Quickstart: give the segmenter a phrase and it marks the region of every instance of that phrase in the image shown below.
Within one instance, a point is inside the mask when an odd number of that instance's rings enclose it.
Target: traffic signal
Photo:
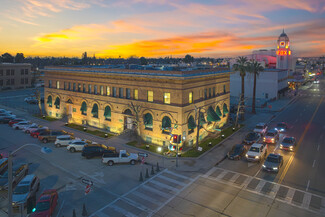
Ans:
[[[181,143],[181,135],[173,135],[173,143],[179,143],[177,144]]]

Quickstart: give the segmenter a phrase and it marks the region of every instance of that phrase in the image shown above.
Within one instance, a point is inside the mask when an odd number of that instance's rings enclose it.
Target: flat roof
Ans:
[[[0,66],[31,66],[31,64],[29,63],[0,63]]]

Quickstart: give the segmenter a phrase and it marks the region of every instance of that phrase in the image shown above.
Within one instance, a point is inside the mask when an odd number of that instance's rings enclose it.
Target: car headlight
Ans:
[[[283,148],[283,146],[284,145],[280,144],[280,148]]]
[[[293,146],[290,146],[290,149],[293,149]]]
[[[248,154],[244,155],[247,157],[248,157]]]
[[[273,170],[278,170],[278,168],[277,167],[273,167]]]
[[[266,167],[263,163],[263,166],[262,164],[263,168],[267,168]]]
[[[259,156],[255,156],[255,159],[259,159]]]
[[[272,138],[271,140],[273,143],[274,139],[274,138]]]
[[[267,139],[264,137],[263,140],[264,141]]]

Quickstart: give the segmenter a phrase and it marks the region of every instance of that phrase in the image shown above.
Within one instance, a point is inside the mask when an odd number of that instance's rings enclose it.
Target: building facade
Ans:
[[[23,88],[31,87],[32,78],[31,65],[32,64],[23,63],[19,63],[13,64],[15,63],[0,63],[0,90],[12,89]]]
[[[291,49],[290,48],[290,43],[289,38],[285,32],[283,31],[280,35],[277,41],[277,47],[276,56],[277,54],[276,67],[277,69],[281,69],[294,70],[294,66],[295,62],[293,62],[292,53]]]
[[[190,145],[196,143],[197,125],[199,119],[201,126],[199,139],[203,139],[208,133],[216,130],[224,125],[227,121],[230,97],[229,71],[225,71],[214,69],[206,70],[176,71],[139,70],[91,68],[46,67],[44,71],[45,91],[44,97],[45,101],[45,107],[47,114],[53,117],[60,118],[67,115],[69,122],[81,125],[87,125],[108,130],[119,134],[125,130],[134,128],[134,124],[138,124],[141,137],[147,142],[159,145],[168,145],[172,134],[182,135],[183,141]],[[136,121],[138,116],[139,123]]]

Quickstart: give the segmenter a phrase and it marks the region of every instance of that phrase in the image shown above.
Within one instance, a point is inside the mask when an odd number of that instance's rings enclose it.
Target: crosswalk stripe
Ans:
[[[144,185],[141,187],[147,190],[157,194],[161,196],[167,198],[165,199],[170,198],[171,195],[170,194],[166,194],[166,193],[156,189],[149,186]]]
[[[229,172],[224,170],[214,179],[221,179]]]
[[[158,177],[160,178],[173,183],[178,185],[185,186],[186,184],[182,182],[180,182],[178,181],[167,177],[162,174],[162,175]]]
[[[312,195],[308,193],[305,193],[304,196],[302,204],[302,207],[307,208],[309,208],[310,200],[311,202],[311,197]]]
[[[260,192],[261,192],[262,189],[267,182],[264,180],[260,180],[260,181],[257,186],[256,185],[255,191]]]
[[[149,196],[140,192],[133,192],[132,194],[137,196],[141,198],[154,204],[158,205],[162,202],[160,202]]]
[[[280,185],[276,184],[275,184],[272,189],[271,188],[270,195],[271,195],[275,197],[277,192],[278,192],[278,191],[280,187]]]
[[[285,198],[283,199],[286,201],[290,203],[291,203],[295,192],[295,190],[291,188],[290,187]]]
[[[118,212],[128,217],[137,217],[137,215],[132,214],[134,213],[129,212],[126,210],[122,208],[117,206],[118,205],[111,205],[111,209],[112,208]]]
[[[166,173],[168,173],[177,177],[187,180],[194,180],[192,178],[188,177],[178,174],[175,173],[168,170],[163,171]]]
[[[176,192],[180,190],[178,189],[165,184],[159,182],[154,180],[150,180],[149,184],[150,183],[152,183],[166,189],[168,189],[172,191],[176,191]]]
[[[212,167],[207,173],[202,176],[206,178],[209,176],[215,171],[217,170],[217,167]]]
[[[238,178],[240,175],[239,173],[235,173],[231,179],[230,178],[229,182],[235,182]]]
[[[126,200],[124,201],[135,207],[137,207],[137,208],[147,212],[153,211],[151,209],[131,199],[126,197],[123,197],[123,200]]]

